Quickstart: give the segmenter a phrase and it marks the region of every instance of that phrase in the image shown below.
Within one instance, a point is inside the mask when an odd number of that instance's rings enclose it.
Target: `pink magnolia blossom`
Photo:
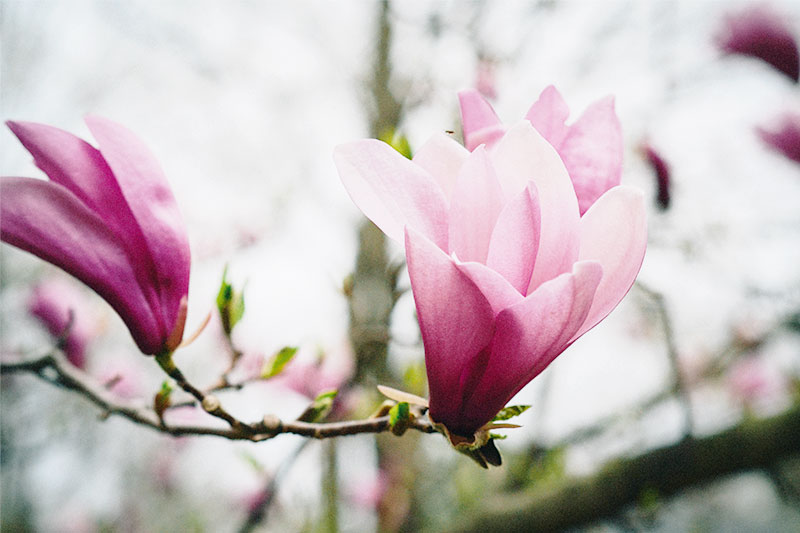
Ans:
[[[106,300],[125,322],[140,350],[147,355],[174,350],[181,341],[185,321],[190,263],[188,240],[182,219],[166,179],[157,161],[137,137],[120,125],[100,117],[87,117],[86,123],[99,144],[99,150],[72,134],[47,125],[8,121],[9,126],[50,180],[10,177],[0,180],[0,220],[3,241],[27,251],[61,268],[86,284]]]
[[[95,329],[93,325],[88,303],[82,294],[72,285],[63,280],[57,279],[51,279],[41,283],[35,287],[28,304],[30,313],[41,321],[50,333],[57,338],[65,334],[63,350],[68,360],[78,368],[85,368],[87,344],[92,337]]]
[[[429,386],[429,417],[447,429],[453,443],[455,434],[468,442],[525,385],[546,368],[569,345],[604,318],[628,292],[641,266],[647,240],[643,195],[635,189],[617,185],[606,192],[580,217],[577,197],[565,165],[552,145],[526,120],[493,138],[493,149],[471,146],[471,152],[444,134],[435,135],[410,161],[385,144],[375,140],[362,140],[337,147],[334,157],[343,183],[357,206],[390,237],[404,245],[423,340]]]
[[[772,149],[782,154],[793,161],[800,163],[800,113],[786,112],[780,121],[774,128],[770,129],[757,128],[757,133],[764,143]]]
[[[726,54],[738,54],[761,59],[797,83],[800,78],[800,59],[797,42],[784,16],[763,5],[748,6],[742,11],[726,16],[722,30],[716,37],[716,44]]]
[[[525,117],[542,136],[556,149],[568,172],[577,196],[581,216],[606,191],[620,184],[621,177],[623,149],[621,127],[614,109],[614,98],[609,96],[590,105],[572,126],[564,124],[571,113],[561,94],[551,85],[543,90],[538,99],[531,107]],[[467,90],[459,93],[463,133],[465,146],[471,151],[483,144],[491,150],[506,131],[490,104],[475,90]]]

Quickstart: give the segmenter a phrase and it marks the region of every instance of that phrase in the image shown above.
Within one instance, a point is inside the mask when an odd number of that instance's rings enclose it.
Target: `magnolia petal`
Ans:
[[[133,257],[140,256],[150,259],[149,280],[140,281],[143,285],[149,282],[154,285],[159,296],[160,319],[167,334],[173,330],[180,317],[181,301],[188,293],[191,260],[187,233],[175,199],[159,164],[147,147],[132,132],[120,125],[100,117],[91,116],[86,118],[87,125],[100,146],[101,153],[113,171],[123,195],[143,236],[144,249],[129,250]]]
[[[559,151],[562,143],[567,134],[568,128],[565,123],[569,115],[569,107],[559,92],[554,86],[550,85],[543,90],[538,99],[531,107],[525,117],[544,138]]]
[[[493,159],[499,178],[508,198],[513,198],[528,185],[529,181],[533,181],[538,189],[541,219],[539,244],[530,285],[527,292],[531,292],[542,283],[570,270],[578,255],[579,217],[577,202],[572,184],[563,163],[553,147],[525,120],[510,129],[496,146]]]
[[[341,179],[354,204],[388,236],[400,243],[404,242],[404,227],[408,225],[426,236],[442,249],[447,249],[447,202],[441,189],[428,172],[403,156],[385,143],[371,139],[340,145],[335,149],[334,158]]]
[[[458,94],[460,106],[464,141],[466,148],[471,151],[481,144],[485,144],[490,147],[501,138],[505,130],[501,122],[492,107],[478,91],[474,89],[463,90]]]
[[[128,241],[137,237],[141,238],[141,234],[111,169],[99,151],[83,140],[68,132],[48,125],[26,122],[7,121],[7,124],[23,145],[33,156],[37,166],[46,173],[51,180],[67,188],[89,208],[100,216],[106,225],[116,233],[120,239]]]
[[[482,264],[475,262],[469,262],[465,263],[457,263],[457,268],[472,280],[490,304],[495,315],[504,309],[523,300],[524,297],[519,293],[513,285],[499,273]]]
[[[453,260],[422,234],[409,227],[406,231],[406,258],[423,340],[429,386],[431,415],[435,420],[444,422],[457,415],[460,404],[460,381],[462,372],[468,363],[487,348],[494,330],[494,314],[489,303],[474,282],[457,268]]]
[[[491,237],[486,265],[504,277],[521,295],[526,293],[530,282],[539,245],[541,213],[536,185],[530,181],[525,190],[508,202],[499,216]]]
[[[596,260],[603,266],[603,277],[597,289],[589,314],[578,332],[573,336],[573,340],[592,328],[614,309],[631,287],[640,269],[646,248],[647,234],[643,192],[630,187],[618,186],[605,193],[587,212],[581,220],[581,247],[579,256],[580,260]]]
[[[452,197],[449,216],[449,236],[448,243],[450,253],[454,253],[461,261],[474,261],[485,263],[493,230],[499,214],[503,207],[503,194],[493,167],[484,147],[480,145],[469,157],[464,164],[458,177],[457,184]]]
[[[613,97],[609,96],[590,105],[576,122],[572,125],[558,150],[570,175],[578,199],[581,216],[605,192],[620,183],[622,170],[623,144],[620,121],[615,113]]]
[[[166,337],[157,319],[153,315],[146,296],[139,285],[126,251],[113,233],[106,227],[101,219],[66,188],[56,183],[30,178],[4,178],[0,183],[0,223],[3,241],[29,252],[61,268],[90,287],[111,305],[124,321],[141,351],[147,354],[154,354],[161,350]]]
[[[504,310],[496,318],[495,336],[492,343],[491,354],[485,366],[485,370],[470,395],[465,393],[463,413],[468,414],[469,427],[475,426],[480,427],[491,420],[519,390],[543,370],[560,352],[555,350],[568,333],[579,327],[591,304],[591,298],[603,272],[598,263],[587,262],[577,265],[573,272],[563,274],[543,284],[523,301]]]
[[[455,187],[459,172],[470,153],[450,136],[440,132],[434,135],[414,153],[413,161],[429,173],[438,183],[448,201],[452,198],[452,193]]]

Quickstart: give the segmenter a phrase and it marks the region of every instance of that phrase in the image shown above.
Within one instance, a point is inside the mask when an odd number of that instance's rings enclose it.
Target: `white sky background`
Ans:
[[[211,309],[223,265],[228,261],[233,280],[247,283],[247,314],[238,334],[246,348],[270,353],[285,344],[339,346],[346,335],[347,309],[337,289],[354,262],[357,213],[339,182],[331,156],[334,145],[367,135],[364,85],[371,72],[377,2],[367,1],[76,1],[4,0],[2,7],[2,55],[0,118],[49,123],[89,138],[81,117],[92,112],[117,120],[138,134],[161,161],[185,217],[193,251],[189,328]],[[397,2],[394,21],[396,82],[414,104],[402,125],[416,148],[435,131],[457,129],[456,91],[474,84],[478,51],[497,61],[497,113],[509,123],[521,118],[546,84],[556,84],[576,117],[592,100],[614,93],[626,143],[624,183],[639,186],[652,198],[654,181],[635,149],[647,137],[673,165],[673,209],[650,215],[651,244],[640,279],[667,296],[682,356],[702,358],[724,344],[733,326],[765,322],[800,303],[800,167],[762,148],[752,127],[769,123],[786,108],[800,109],[800,90],[774,71],[753,59],[720,58],[711,41],[729,2],[603,2],[453,2]],[[635,295],[610,318],[567,352],[544,376],[552,382],[547,411],[541,424],[530,417],[526,428],[502,443],[513,448],[532,434],[552,438],[643,398],[667,384],[667,364],[657,328],[642,316]],[[11,282],[50,270],[4,245],[3,341],[2,349],[42,346],[46,340],[18,327],[26,285]],[[192,446],[181,466],[184,486],[215,480],[221,492],[245,493],[260,483],[234,458],[224,478],[209,454],[225,455],[227,442]],[[39,493],[44,521],[63,501],[70,473],[87,469],[77,452],[67,447],[49,453],[27,482]],[[159,439],[119,421],[100,425],[93,437],[103,444],[97,464],[113,464],[119,457],[111,432],[143,441],[126,449],[135,465]],[[69,498],[76,508],[113,513],[115,496],[126,489],[113,474],[96,474]],[[8,130],[0,134],[0,175],[41,175]],[[197,375],[220,368],[217,343],[207,338],[178,356],[178,362]],[[698,398],[700,431],[710,431],[732,421],[728,404],[713,393]],[[100,341],[111,359],[150,363],[137,355],[118,318],[107,318],[112,340]],[[640,437],[645,445],[670,441],[678,435],[680,419],[677,411],[667,412]],[[297,440],[247,448],[267,465],[275,465]],[[782,372],[798,371],[796,343],[768,354]],[[412,302],[406,298],[396,313],[398,335],[413,339]],[[800,37],[800,3],[777,3]],[[314,493],[318,482],[305,478],[292,483],[294,494]],[[520,393],[520,401],[537,401],[541,385],[532,385]],[[597,457],[575,454],[575,469],[588,468]],[[66,478],[41,479],[55,464]],[[262,406],[237,406],[260,414]],[[75,411],[92,409],[78,401]]]

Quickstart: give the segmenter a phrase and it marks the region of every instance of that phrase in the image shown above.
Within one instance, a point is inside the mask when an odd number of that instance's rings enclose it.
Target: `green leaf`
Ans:
[[[411,422],[411,414],[408,402],[399,402],[392,407],[389,412],[389,422],[390,428],[393,434],[400,436],[407,430]]]
[[[338,390],[333,389],[319,394],[315,399],[298,418],[297,420],[303,422],[315,423],[325,419],[330,412],[333,406]]]
[[[530,405],[518,405],[514,406],[508,406],[504,408],[494,417],[493,421],[503,421],[517,416],[523,413],[531,407]]]
[[[295,355],[298,351],[298,347],[284,347],[273,356],[270,360],[266,361],[262,371],[261,377],[267,379],[275,376],[282,372],[284,368]]]
[[[504,435],[492,433],[490,433],[489,436],[490,439],[495,440],[503,440],[507,438],[508,436],[509,435]]]
[[[216,301],[217,307],[221,317],[224,331],[229,336],[233,329],[243,316],[245,309],[243,291],[237,291],[227,280],[227,264],[223,272],[222,279]]]

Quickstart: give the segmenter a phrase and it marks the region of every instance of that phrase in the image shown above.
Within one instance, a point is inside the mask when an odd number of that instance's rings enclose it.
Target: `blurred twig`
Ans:
[[[615,515],[627,505],[635,504],[647,490],[661,498],[675,494],[689,487],[708,482],[733,473],[757,469],[768,469],[778,462],[800,452],[800,405],[780,415],[760,420],[747,420],[736,426],[712,436],[691,439],[651,451],[637,457],[613,461],[594,475],[580,478],[569,478],[553,483],[536,485],[525,491],[485,497],[478,509],[452,528],[453,532],[482,532],[495,530],[501,523],[504,532],[521,532],[556,531],[575,527]]]

